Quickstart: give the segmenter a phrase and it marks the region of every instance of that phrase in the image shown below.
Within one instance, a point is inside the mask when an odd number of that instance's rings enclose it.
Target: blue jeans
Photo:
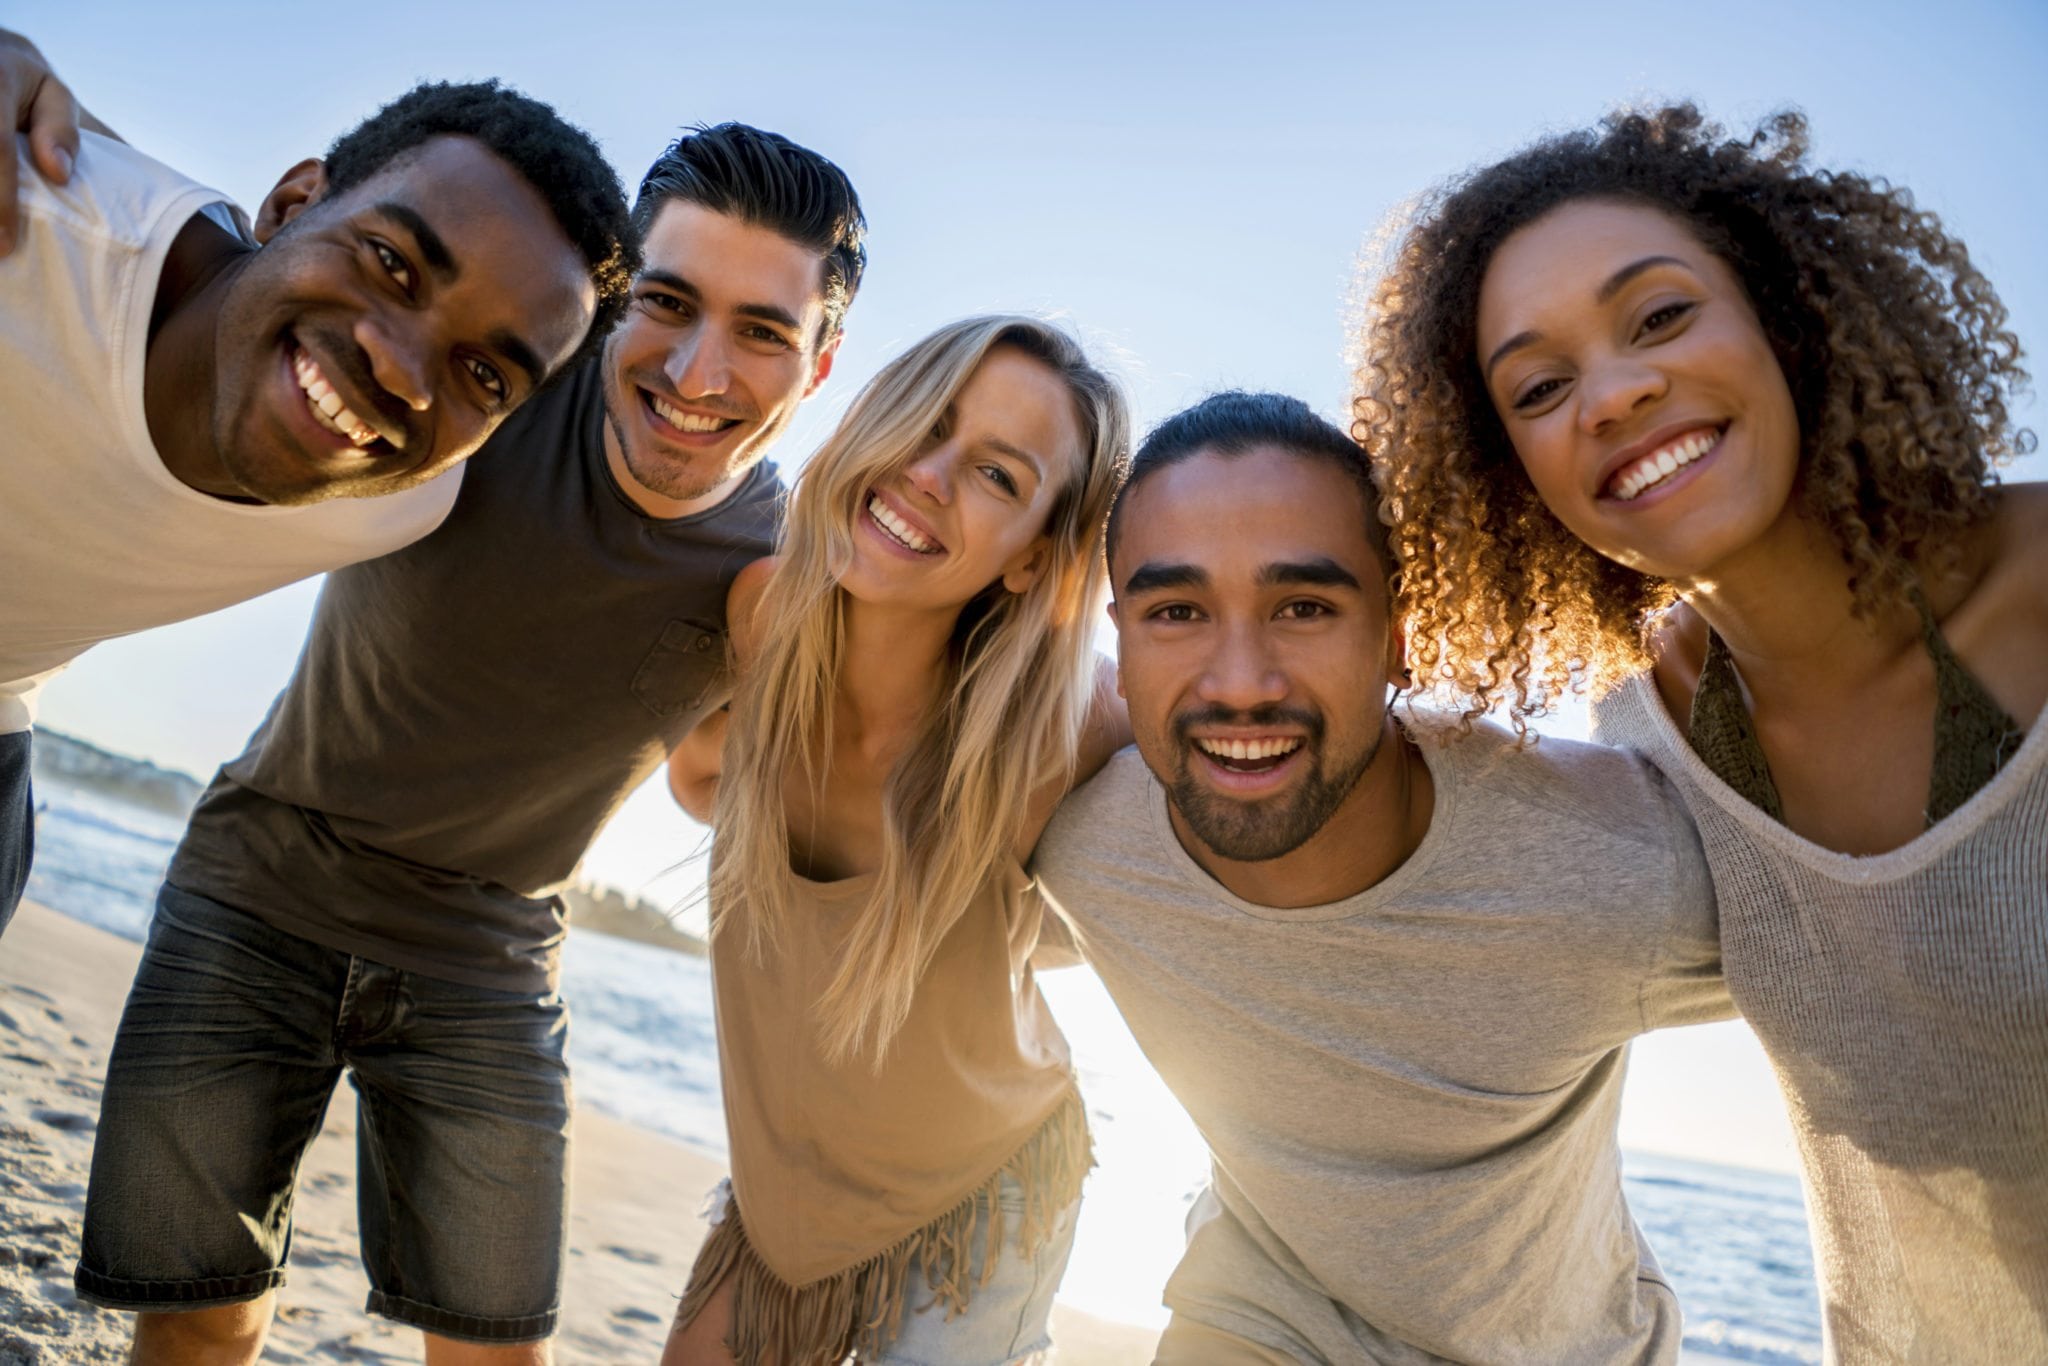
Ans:
[[[33,854],[34,818],[30,774],[31,734],[26,731],[0,734],[0,935],[4,933],[23,895]]]
[[[569,1089],[564,1051],[568,1011],[558,995],[541,998],[464,986],[391,968],[301,939],[246,913],[165,885],[109,1061],[75,1282],[80,1298],[107,1308],[161,1313],[254,1300],[284,1282],[298,1169],[344,1068],[358,1092],[358,1209],[371,1312],[447,1337],[502,1344],[547,1338],[556,1326],[565,1238]]]
[[[860,1358],[864,1366],[1010,1366],[1035,1359],[1052,1346],[1048,1329],[1051,1310],[1071,1252],[1079,1201],[1062,1212],[1045,1243],[1027,1252],[1019,1240],[1026,1206],[1023,1189],[1005,1174],[998,1199],[1005,1222],[1005,1236],[996,1267],[985,1284],[980,1284],[986,1262],[986,1213],[970,1239],[971,1263],[965,1283],[978,1285],[965,1311],[951,1319],[930,1289],[922,1259],[913,1259],[906,1276],[908,1287],[899,1334],[878,1356]]]

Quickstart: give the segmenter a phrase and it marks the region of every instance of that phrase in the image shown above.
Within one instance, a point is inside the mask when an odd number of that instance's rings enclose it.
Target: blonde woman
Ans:
[[[1129,445],[1123,398],[1065,333],[1028,317],[984,317],[943,328],[882,369],[801,476],[777,554],[740,574],[729,601],[740,680],[728,723],[691,736],[670,765],[678,801],[713,824],[712,954],[732,1175],[678,1312],[664,1363],[942,1362],[982,1366],[1026,1360],[1043,1349],[1053,1291],[1065,1264],[1091,1144],[1064,1045],[1029,967],[1042,912],[1021,865],[1060,795],[1128,737],[1120,707],[1099,680],[1090,638],[1103,576],[1099,533]]]

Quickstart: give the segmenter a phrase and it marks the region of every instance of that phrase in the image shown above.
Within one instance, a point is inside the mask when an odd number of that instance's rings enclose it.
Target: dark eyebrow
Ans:
[[[1665,255],[1655,255],[1642,258],[1616,271],[1596,292],[1596,301],[1603,304],[1610,301],[1625,285],[1644,272],[1659,265],[1677,265],[1683,267],[1687,264],[1676,257]]]
[[[735,306],[734,312],[742,316],[769,322],[798,333],[802,332],[802,321],[786,309],[772,304],[748,303]],[[701,303],[702,297],[701,291],[689,281],[671,272],[657,268],[645,268],[640,272],[639,281],[657,284],[675,293]]]
[[[418,250],[430,270],[443,281],[451,281],[459,277],[460,269],[444,240],[422,215],[408,206],[394,201],[382,201],[375,206],[377,212],[404,226],[414,238]]]
[[[1342,587],[1357,590],[1362,587],[1356,576],[1335,561],[1326,557],[1307,561],[1270,563],[1260,568],[1259,579],[1262,586],[1301,586]]]
[[[1207,587],[1209,575],[1197,565],[1149,562],[1140,566],[1125,582],[1123,591],[1129,596],[1162,589]]]
[[[1603,304],[1608,302],[1633,279],[1652,268],[1662,265],[1675,265],[1685,269],[1688,264],[1678,258],[1666,255],[1652,255],[1623,266],[1607,279],[1595,292],[1596,302]],[[1534,331],[1523,331],[1503,342],[1486,361],[1484,368],[1485,377],[1490,381],[1493,369],[1507,354],[1540,339],[1540,334]]]

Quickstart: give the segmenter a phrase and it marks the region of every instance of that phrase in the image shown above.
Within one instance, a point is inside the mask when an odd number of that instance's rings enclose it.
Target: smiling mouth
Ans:
[[[319,367],[303,346],[295,346],[291,358],[295,378],[305,397],[308,408],[319,425],[360,450],[365,449],[377,442],[380,436],[347,407]]]
[[[698,435],[722,433],[740,425],[740,419],[690,413],[679,409],[653,394],[643,390],[644,398],[653,414],[670,426],[684,433]]]
[[[922,555],[939,554],[943,548],[924,536],[906,521],[891,510],[879,495],[871,495],[866,511],[872,521],[886,535],[907,549]]]
[[[1304,747],[1304,739],[1298,736],[1239,739],[1197,737],[1191,741],[1211,762],[1230,772],[1252,774],[1268,772],[1279,767]]]
[[[1622,502],[1631,501],[1658,487],[1717,447],[1726,430],[1725,425],[1694,431],[1623,467],[1610,477],[1605,490],[1606,495]]]

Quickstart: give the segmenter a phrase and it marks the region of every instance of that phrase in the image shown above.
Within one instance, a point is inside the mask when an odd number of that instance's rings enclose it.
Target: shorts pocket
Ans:
[[[703,707],[726,669],[725,633],[717,627],[688,618],[669,621],[637,670],[632,683],[633,692],[655,716],[667,720]]]

